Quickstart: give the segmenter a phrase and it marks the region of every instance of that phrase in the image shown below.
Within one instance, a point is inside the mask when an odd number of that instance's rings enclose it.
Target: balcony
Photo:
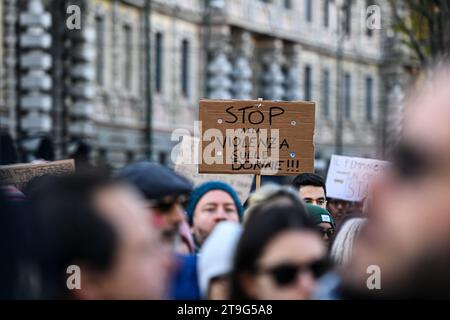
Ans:
[[[279,4],[273,3],[268,3],[252,0],[230,0],[228,1],[224,1],[225,5],[224,10],[229,23],[235,25],[257,32],[266,33],[281,36],[282,35],[289,37],[295,36],[300,29],[300,25],[298,17],[298,12],[285,8]]]

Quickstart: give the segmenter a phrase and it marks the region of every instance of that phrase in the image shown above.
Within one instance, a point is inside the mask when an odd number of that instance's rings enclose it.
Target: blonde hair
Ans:
[[[277,194],[288,194],[296,198],[301,201],[298,196],[297,192],[293,188],[274,184],[267,184],[262,187],[258,190],[251,194],[248,200],[248,204],[247,208],[244,213],[244,223],[246,222],[253,211],[257,207],[265,202],[270,199]]]
[[[341,230],[337,234],[332,246],[330,256],[334,263],[338,266],[342,266],[347,265],[350,261],[352,257],[353,249],[354,244],[359,234],[362,227],[367,220],[366,218],[354,218],[347,221],[342,225]]]

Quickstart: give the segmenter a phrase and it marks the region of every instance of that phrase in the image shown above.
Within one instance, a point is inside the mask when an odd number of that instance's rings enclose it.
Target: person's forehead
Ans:
[[[211,204],[224,204],[222,203],[229,204],[234,204],[233,198],[226,192],[222,190],[212,190],[207,193],[200,199],[199,203],[200,205]]]
[[[319,224],[320,227],[326,229],[331,229],[333,228],[331,224],[327,222],[323,222]]]
[[[405,116],[403,134],[404,140],[408,141],[415,144],[419,147],[438,149],[449,149],[450,141],[450,91],[448,88],[449,83],[445,84],[440,83],[436,83],[429,87],[416,97],[409,100],[408,105],[405,110]]]
[[[126,187],[118,186],[99,191],[96,196],[96,203],[101,215],[109,222],[113,224],[115,229],[120,232],[133,231],[130,233],[138,234],[139,230],[144,229],[149,230],[151,227],[150,223],[146,223],[147,211],[144,201],[133,190]]]
[[[308,198],[325,197],[325,192],[323,187],[319,186],[312,186],[309,185],[305,186],[301,186],[300,188],[300,192],[303,198]]]
[[[273,238],[266,247],[260,259],[266,263],[274,262],[280,260],[286,260],[291,261],[300,260],[297,262],[303,262],[302,259],[310,259],[311,255],[320,256],[324,251],[320,237],[313,232],[305,231],[288,231],[280,234]],[[303,250],[298,250],[298,245],[302,245]]]

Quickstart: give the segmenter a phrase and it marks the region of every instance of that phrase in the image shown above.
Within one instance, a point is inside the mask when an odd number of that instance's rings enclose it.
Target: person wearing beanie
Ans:
[[[198,259],[198,273],[200,290],[203,298],[210,300],[225,300],[229,299],[229,291],[230,287],[229,276],[232,270],[234,254],[243,228],[236,222],[227,221],[219,223],[205,242],[200,252]]]
[[[335,230],[335,223],[333,218],[331,214],[327,210],[322,208],[318,206],[307,204],[308,212],[313,222],[319,229],[325,241],[329,242],[333,235]]]
[[[185,219],[183,206],[188,196],[192,189],[191,183],[183,177],[177,174],[172,170],[157,163],[145,162],[139,162],[128,165],[117,174],[118,179],[132,185],[139,190],[148,204],[150,215],[154,224],[162,231],[163,240],[171,245],[176,250],[176,245],[180,243],[180,227]]]
[[[240,222],[243,214],[243,208],[238,196],[232,187],[223,182],[217,181],[211,181],[203,184],[194,189],[189,199],[186,209],[187,218],[191,228],[195,243],[199,249],[218,223],[224,221],[229,221]]]

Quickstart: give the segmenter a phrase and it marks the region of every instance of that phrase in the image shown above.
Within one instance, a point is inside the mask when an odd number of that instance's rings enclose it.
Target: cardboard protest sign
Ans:
[[[273,175],[296,175],[303,172],[314,172],[314,147],[313,140],[315,125],[315,104],[311,102],[291,102],[248,100],[201,100],[199,108],[199,118],[202,128],[202,138],[200,151],[202,155],[199,169],[200,173],[250,174]]]
[[[69,174],[75,172],[75,164],[73,158],[68,160],[64,160],[45,163],[33,164],[20,164],[14,165],[0,166],[0,184],[5,185],[15,185],[18,189],[22,189],[32,178],[48,174],[55,175],[60,175]]]
[[[247,200],[252,186],[254,175],[246,174],[229,175],[227,174],[200,174],[198,171],[198,165],[192,162],[193,154],[198,147],[200,139],[189,136],[184,136],[179,150],[177,150],[177,156],[176,160],[175,171],[188,179],[196,186],[208,181],[222,181],[232,186],[237,193],[242,204]]]
[[[385,168],[387,167],[388,162],[377,160],[333,155],[331,159],[326,181],[327,195],[328,197],[350,201],[361,201],[367,196],[368,190],[371,180]]]

